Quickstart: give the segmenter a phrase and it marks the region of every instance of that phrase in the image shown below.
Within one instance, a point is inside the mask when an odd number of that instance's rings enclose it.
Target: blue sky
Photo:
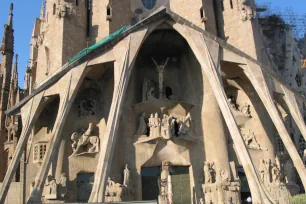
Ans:
[[[25,72],[25,68],[29,59],[29,45],[33,26],[35,18],[39,17],[42,0],[0,0],[0,36],[2,42],[3,30],[3,26],[7,21],[10,3],[13,2],[14,4],[14,18],[15,40],[15,53],[19,55],[19,85],[23,88],[23,80]],[[279,10],[284,10],[287,8],[292,8],[292,10],[300,15],[306,14],[306,0],[290,0],[292,1],[284,0],[256,0],[257,3],[271,3],[273,7],[281,9]]]

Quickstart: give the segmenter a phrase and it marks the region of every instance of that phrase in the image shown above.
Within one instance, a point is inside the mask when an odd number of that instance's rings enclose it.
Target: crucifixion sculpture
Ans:
[[[160,99],[164,98],[163,83],[164,75],[163,77],[164,70],[168,63],[169,59],[170,58],[167,58],[164,64],[158,64],[154,59],[153,57],[152,60],[156,66],[156,69],[158,73],[159,77],[159,97]]]

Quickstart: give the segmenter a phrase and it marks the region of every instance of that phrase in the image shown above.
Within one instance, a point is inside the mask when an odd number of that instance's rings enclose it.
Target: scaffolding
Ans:
[[[296,39],[299,40],[306,37],[305,32],[306,34],[306,13],[304,14],[298,14],[294,11],[292,7],[289,7],[282,9],[278,7],[274,6],[272,6],[272,3],[265,3],[263,4],[258,4],[256,5],[257,9],[257,12],[260,18],[275,15],[283,19],[286,24],[290,25],[291,28]]]

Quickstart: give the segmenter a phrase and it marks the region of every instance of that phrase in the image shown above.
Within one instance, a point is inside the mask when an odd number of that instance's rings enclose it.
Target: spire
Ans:
[[[12,88],[18,88],[18,54],[16,54],[15,58],[15,62],[13,66],[12,77],[12,81],[11,85],[12,83]]]
[[[13,27],[13,3],[11,3],[10,6],[10,11],[8,21],[8,27],[9,25],[12,29]]]
[[[14,33],[13,26],[13,4],[10,5],[10,10],[8,20],[8,24],[5,24],[4,27],[4,33],[1,46],[0,49],[0,53],[4,55],[8,52],[11,53],[13,53],[13,46],[14,42],[13,31]]]
[[[44,20],[45,16],[45,0],[44,2],[43,0],[42,5],[40,13],[40,19],[43,20]]]

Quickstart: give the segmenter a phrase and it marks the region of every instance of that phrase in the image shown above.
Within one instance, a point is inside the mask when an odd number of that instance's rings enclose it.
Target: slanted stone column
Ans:
[[[221,168],[230,174],[229,157],[228,159],[227,136],[226,127],[224,123],[222,114],[214,94],[212,89],[205,75],[204,80],[204,99],[202,113],[204,139],[205,153],[206,161],[210,162],[214,162],[215,167],[217,172]]]

